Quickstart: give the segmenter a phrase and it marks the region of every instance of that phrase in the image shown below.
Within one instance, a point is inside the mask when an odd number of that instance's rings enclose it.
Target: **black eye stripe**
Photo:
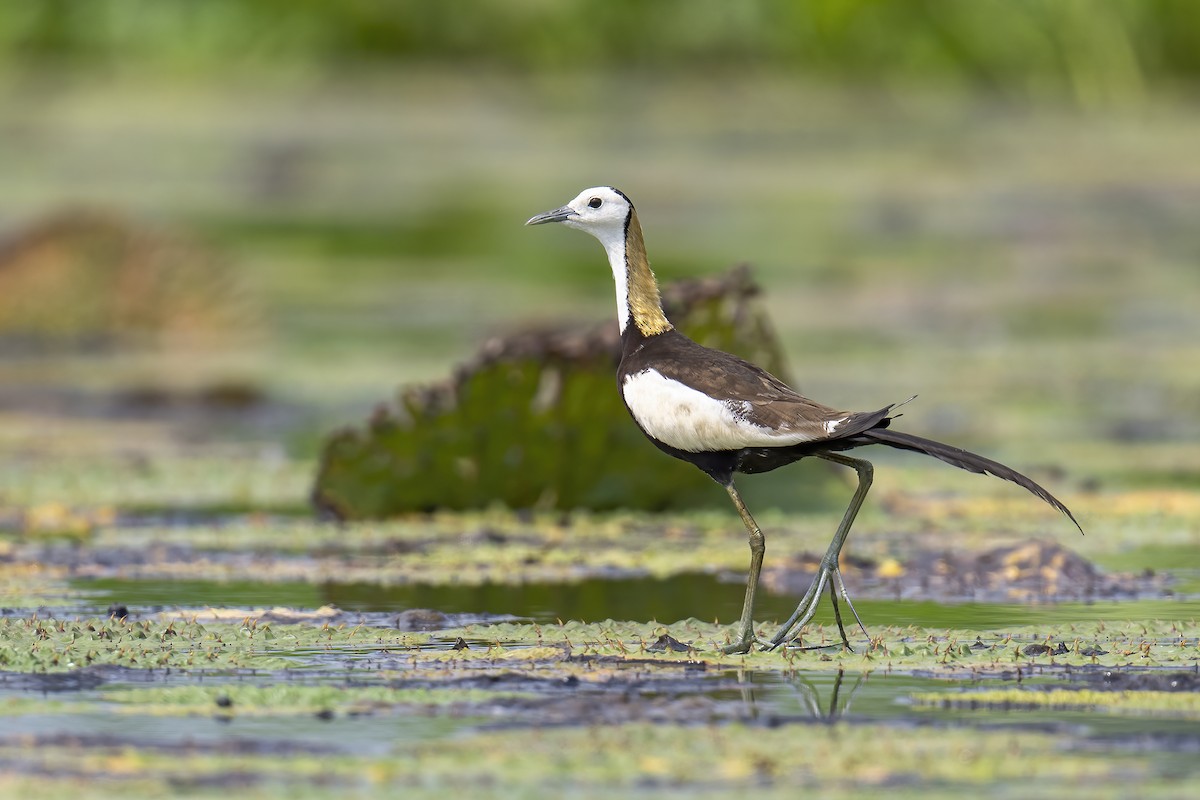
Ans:
[[[595,209],[599,208],[602,204],[602,200],[598,197],[592,197],[588,202],[588,207]]]

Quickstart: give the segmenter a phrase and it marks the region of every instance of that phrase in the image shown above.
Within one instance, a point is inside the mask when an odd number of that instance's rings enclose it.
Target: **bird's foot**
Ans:
[[[853,651],[842,620],[839,597],[845,601],[859,627],[868,638],[870,637],[851,601],[837,566],[823,563],[820,568],[811,585],[793,614],[769,641],[764,649],[771,650],[777,648],[787,640],[789,648],[802,649],[821,649],[830,645],[800,645],[795,639],[799,632],[813,617],[826,587],[828,587],[842,644],[847,650]]]
[[[730,655],[747,654],[756,645],[760,646],[760,649],[764,651],[773,649],[771,642],[759,636],[751,630],[744,632],[739,636],[738,641],[720,648],[725,655]]]

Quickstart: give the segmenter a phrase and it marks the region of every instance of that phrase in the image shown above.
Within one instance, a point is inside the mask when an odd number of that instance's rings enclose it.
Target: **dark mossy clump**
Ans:
[[[531,331],[487,341],[477,356],[443,383],[403,390],[398,408],[379,407],[365,427],[336,432],[324,447],[313,496],[316,506],[342,519],[376,518],[420,510],[477,508],[498,502],[514,508],[535,507],[609,509],[617,507],[657,510],[728,502],[693,467],[660,454],[638,431],[618,397],[613,378],[621,347],[615,323],[584,330]],[[744,266],[718,278],[679,282],[664,289],[664,308],[678,328],[701,343],[737,353],[782,376],[784,371],[780,349],[762,310],[751,301],[759,290]]]

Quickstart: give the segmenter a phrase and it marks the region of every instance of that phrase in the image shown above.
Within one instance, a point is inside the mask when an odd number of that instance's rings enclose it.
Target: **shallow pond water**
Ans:
[[[401,716],[337,718],[326,721],[312,715],[301,717],[245,717],[228,718],[218,715],[169,716],[158,714],[129,714],[103,709],[93,711],[19,715],[4,718],[4,728],[7,735],[22,735],[44,739],[69,736],[97,742],[118,741],[133,746],[176,747],[231,745],[239,749],[273,752],[283,755],[298,751],[368,755],[383,755],[400,743],[428,741],[461,731],[477,720]],[[87,695],[78,698],[86,703]]]
[[[176,607],[286,607],[312,608],[330,604],[346,611],[395,612],[422,607],[450,614],[500,615],[547,623],[557,620],[602,621],[608,619],[637,619],[667,622],[690,618],[733,622],[740,613],[743,596],[742,585],[707,574],[687,574],[667,578],[591,579],[568,583],[382,586],[370,584],[245,583],[241,582],[101,579],[74,582],[73,587],[86,593],[91,607],[103,610],[114,602],[133,608]],[[1134,619],[1191,620],[1200,616],[1200,602],[1187,597],[1178,599],[1024,604],[946,603],[906,600],[856,599],[855,604],[867,625],[907,625],[995,629],[1076,620],[1125,620]],[[762,592],[755,611],[758,619],[784,619],[793,611],[797,598]]]
[[[1194,755],[1200,751],[1200,732],[1193,721],[1075,711],[987,711],[915,706],[908,699],[923,692],[954,693],[1016,686],[1014,679],[953,680],[901,673],[805,673],[722,669],[657,675],[633,670],[626,678],[598,683],[535,682],[528,675],[494,683],[495,698],[479,697],[455,707],[376,708],[365,712],[255,714],[213,706],[201,713],[146,713],[111,700],[114,693],[146,686],[145,678],[128,683],[118,671],[103,683],[72,691],[44,691],[32,677],[18,686],[0,686],[0,704],[38,698],[57,707],[4,717],[5,734],[46,742],[66,740],[99,746],[110,743],[167,750],[201,747],[285,756],[358,755],[383,756],[407,745],[444,739],[488,728],[563,723],[562,710],[571,716],[604,706],[630,718],[682,724],[733,722],[765,726],[851,723],[842,735],[854,736],[854,725],[880,725],[900,731],[929,726],[986,730],[1039,731],[1062,737],[1062,748],[1105,754],[1147,753],[1153,756],[1162,774],[1192,775]],[[330,659],[321,666],[303,652],[295,653],[298,670],[248,673],[160,674],[149,683],[182,686],[199,682],[219,693],[249,684],[267,686],[283,683],[361,687],[376,679],[387,680],[396,673],[366,667],[371,655],[366,649],[350,660]],[[1062,675],[1025,678],[1020,685],[1030,690],[1064,681]],[[527,704],[508,704],[517,695],[527,697]],[[659,716],[643,715],[657,707]]]

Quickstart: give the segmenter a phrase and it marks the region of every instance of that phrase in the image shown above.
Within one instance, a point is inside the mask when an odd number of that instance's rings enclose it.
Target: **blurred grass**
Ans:
[[[601,5],[523,0],[485,0],[471,4],[469,13],[454,4],[399,3],[375,0],[333,5],[315,0],[271,0],[249,4],[233,0],[210,0],[204,3],[116,0],[58,1],[16,6],[0,19],[0,57],[23,66],[55,59],[159,70],[208,70],[219,66],[284,68],[317,73],[353,65],[457,63],[473,67],[550,71],[630,67],[706,73],[724,68],[771,67],[828,79],[876,83],[897,87],[928,83],[1015,98],[1054,97],[1087,107],[1140,100],[1151,82],[1195,80],[1200,73],[1200,27],[1187,0],[1119,0],[1104,3],[1052,0],[954,2],[950,0],[812,0],[802,3],[768,0],[731,4],[715,0],[672,0],[648,5],[631,0],[612,0]]]
[[[606,180],[625,187],[640,205],[655,266],[663,277],[710,273],[742,259],[755,262],[781,333],[823,372],[846,368],[821,362],[872,349],[932,362],[928,350],[968,342],[975,352],[1023,343],[1118,347],[1186,363],[1198,279],[1193,260],[1200,238],[1188,221],[1198,193],[1191,152],[1200,117],[1167,104],[1148,119],[1141,113],[1083,117],[1044,108],[1015,115],[1003,107],[928,97],[905,109],[867,93],[847,94],[775,80],[640,82],[630,96],[618,93],[621,77],[584,86],[572,101],[553,102],[572,82],[401,73],[323,87],[301,83],[249,83],[237,88],[146,81],[84,82],[59,90],[43,108],[27,108],[18,92],[3,96],[5,148],[0,158],[8,179],[0,211],[10,221],[67,203],[94,203],[183,220],[235,253],[246,279],[273,311],[278,347],[324,351],[323,366],[333,366],[366,338],[380,351],[391,347],[395,372],[374,383],[375,391],[407,376],[429,377],[485,334],[519,319],[611,315],[611,285],[595,248],[567,235],[532,236],[519,224],[534,210],[561,202],[583,185]],[[253,178],[274,147],[299,151],[292,186],[276,195]],[[982,370],[942,370],[970,383]]]

